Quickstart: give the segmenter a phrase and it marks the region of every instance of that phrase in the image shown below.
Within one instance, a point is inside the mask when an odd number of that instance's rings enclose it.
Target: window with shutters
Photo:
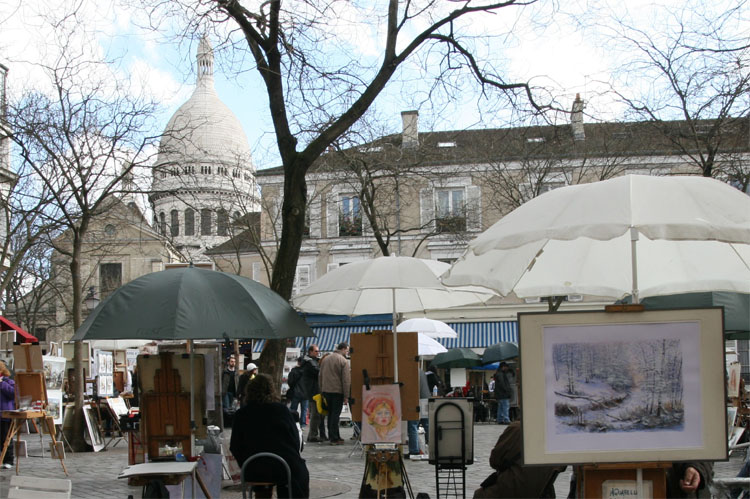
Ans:
[[[293,295],[296,295],[310,285],[310,274],[311,272],[310,265],[298,265],[296,268],[293,287]]]
[[[449,189],[441,189],[436,191],[436,203],[435,214],[436,230],[438,233],[449,232],[461,232],[466,230],[466,215],[465,192],[465,188],[451,188]]]
[[[357,196],[346,194],[342,194],[339,198],[339,236],[362,236],[362,219],[359,200]]]

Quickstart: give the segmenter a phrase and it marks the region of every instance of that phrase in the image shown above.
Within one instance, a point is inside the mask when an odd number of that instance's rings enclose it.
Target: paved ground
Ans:
[[[321,443],[307,444],[303,454],[307,461],[311,479],[311,497],[316,498],[331,497],[352,498],[357,497],[364,469],[364,461],[360,452],[356,450],[349,456],[353,446],[349,438],[353,431],[348,428],[342,428],[341,434],[347,441],[345,446],[333,446]],[[65,461],[73,487],[73,497],[88,498],[126,498],[130,495],[136,498],[141,497],[141,488],[129,487],[125,480],[118,480],[117,476],[127,464],[126,442],[122,442],[113,449],[97,453],[68,453]],[[504,426],[488,425],[475,425],[474,437],[475,453],[475,463],[468,467],[466,491],[468,498],[490,472],[488,461],[490,450]],[[44,458],[40,457],[40,443],[37,435],[24,435],[29,451],[29,457],[20,459],[20,474],[29,476],[59,478],[64,477],[59,461],[50,458],[48,452]],[[437,497],[435,489],[435,468],[426,461],[406,461],[406,468],[414,493],[427,492],[433,499]],[[745,453],[735,453],[728,462],[715,463],[716,477],[734,477],[741,466]],[[8,496],[8,483],[15,470],[0,470],[0,499]],[[569,471],[560,475],[556,482],[557,497],[566,497],[570,475]],[[222,490],[222,497],[231,498],[242,497],[238,487],[230,487]]]

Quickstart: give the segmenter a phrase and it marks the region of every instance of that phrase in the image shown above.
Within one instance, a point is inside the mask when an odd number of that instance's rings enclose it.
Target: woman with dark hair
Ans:
[[[289,409],[279,401],[278,389],[267,374],[258,374],[246,385],[245,398],[245,405],[235,413],[230,444],[230,450],[240,466],[252,455],[262,452],[270,452],[278,455],[286,461],[291,470],[292,483],[291,498],[309,498],[309,476],[305,461],[299,453],[300,439],[295,421]],[[272,481],[276,483],[278,497],[289,497],[286,473],[282,466],[274,460],[261,458],[252,462],[247,469],[245,479],[249,481]]]
[[[0,411],[15,410],[15,385],[14,380],[10,378],[10,373],[5,363],[0,360]],[[7,469],[12,468],[14,459],[13,448],[14,447],[11,443],[8,447],[5,455],[3,459],[2,468]],[[7,436],[10,429],[10,419],[0,419],[0,442],[5,442]]]

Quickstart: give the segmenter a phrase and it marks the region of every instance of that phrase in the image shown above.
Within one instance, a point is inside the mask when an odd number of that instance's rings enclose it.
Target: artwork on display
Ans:
[[[66,359],[63,357],[43,356],[43,369],[45,377],[47,390],[62,390],[65,374]]]
[[[47,393],[48,400],[47,411],[46,409],[47,414],[53,418],[55,426],[63,423],[63,394],[61,390],[48,390]]]
[[[362,423],[361,440],[363,444],[382,443],[394,443],[398,444],[402,443],[401,422],[401,405],[399,387],[396,383],[389,385],[371,385],[369,390],[363,385],[362,392]]]
[[[104,448],[105,445],[104,440],[99,427],[97,414],[95,409],[89,405],[83,407],[86,426],[85,439],[93,448],[94,452],[97,452]]]
[[[727,424],[728,432],[729,430],[731,433],[731,429],[735,424],[736,417],[738,410],[738,408],[733,406],[727,406]]]
[[[741,374],[741,366],[739,362],[736,362],[729,365],[727,369],[728,373],[727,382],[727,396],[733,398],[739,397],[740,384]]]
[[[125,351],[126,357],[126,363],[127,369],[131,372],[133,372],[136,366],[137,359],[138,353],[138,349],[129,349]]]
[[[93,371],[96,378],[96,388],[97,396],[102,397],[110,396],[114,395],[113,373],[114,363],[113,352],[96,349],[94,352],[95,365]]]
[[[113,382],[113,375],[103,375],[101,374],[97,376],[97,396],[102,397],[109,397],[114,395]]]
[[[721,312],[718,308],[697,310],[661,311],[625,314],[597,312],[593,313],[539,314],[519,314],[522,396],[525,464],[561,464],[726,458],[725,428],[709,422],[723,419],[723,368],[723,344]],[[523,370],[536,375],[523,376]]]

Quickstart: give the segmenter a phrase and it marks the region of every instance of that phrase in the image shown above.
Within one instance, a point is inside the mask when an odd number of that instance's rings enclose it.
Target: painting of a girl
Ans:
[[[375,385],[369,390],[363,387],[362,443],[402,443],[401,428],[401,411],[398,385]]]

